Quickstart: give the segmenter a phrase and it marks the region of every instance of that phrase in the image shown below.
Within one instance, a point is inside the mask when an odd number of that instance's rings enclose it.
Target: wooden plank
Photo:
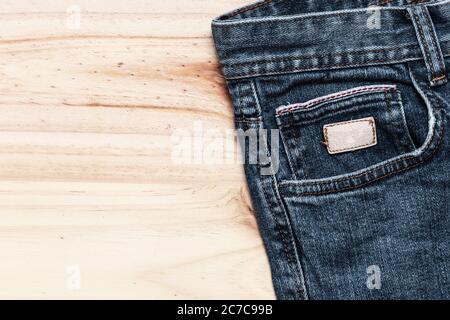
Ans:
[[[0,143],[0,298],[168,298],[257,299],[274,297],[268,265],[251,207],[241,167],[238,163],[221,164],[225,155],[213,152],[208,163],[185,162],[176,151],[175,135],[183,130],[192,141],[207,130],[219,130],[219,140],[204,140],[205,144],[228,141],[227,131],[232,129],[232,109],[214,51],[209,24],[213,17],[244,4],[244,0],[129,0],[76,0],[5,0],[0,2]],[[79,29],[76,18],[78,7],[80,11]]]

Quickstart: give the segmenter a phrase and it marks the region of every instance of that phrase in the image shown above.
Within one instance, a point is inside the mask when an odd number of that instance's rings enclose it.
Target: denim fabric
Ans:
[[[236,127],[241,131],[272,129],[279,135],[258,135],[259,146],[270,153],[269,162],[246,163],[245,169],[260,229],[271,264],[273,281],[278,299],[450,299],[450,85],[448,81],[450,66],[450,1],[362,0],[333,1],[329,0],[265,0],[230,13],[213,20],[213,32],[218,53],[235,108]],[[376,144],[358,149],[331,154],[324,127],[368,118],[374,119]],[[347,139],[341,143],[354,143],[351,131]],[[246,146],[245,153],[246,159],[252,156]]]

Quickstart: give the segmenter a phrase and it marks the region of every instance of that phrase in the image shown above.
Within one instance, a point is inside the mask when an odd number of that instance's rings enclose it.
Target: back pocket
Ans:
[[[405,117],[400,93],[394,85],[375,85],[354,88],[301,103],[280,107],[276,110],[277,116],[277,121],[293,173],[295,179],[322,179],[346,174],[360,170],[415,150],[415,146],[410,136]]]

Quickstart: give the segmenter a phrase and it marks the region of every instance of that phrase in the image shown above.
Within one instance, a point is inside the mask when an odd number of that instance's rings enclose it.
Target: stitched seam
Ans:
[[[295,68],[289,67],[279,68],[280,72],[263,70],[262,73],[252,74],[251,73],[235,74],[231,71],[227,72],[232,74],[227,78],[232,79],[238,79],[242,77],[252,77],[261,76],[267,74],[276,75],[281,74],[285,74],[291,72],[300,72],[318,70],[329,68],[338,67],[347,67],[364,66],[373,63],[401,63],[405,62],[419,59],[423,59],[423,56],[412,57],[399,59],[370,60],[367,60],[361,63],[335,64],[321,64],[317,67]],[[231,67],[231,65],[224,65],[221,67],[227,68]],[[259,63],[264,64],[264,60],[260,62],[256,63],[256,67]],[[446,52],[445,55],[450,55],[450,50],[447,54]],[[450,40],[443,43],[450,43]],[[295,60],[301,60],[299,59],[292,59]]]
[[[428,160],[432,155],[431,156],[415,164],[395,171],[369,181],[363,183],[356,186],[348,187],[337,190],[332,190],[324,192],[310,193],[303,193],[301,194],[306,196],[310,195],[323,195],[333,193],[342,192],[357,189],[369,184],[370,184],[383,179],[392,175],[405,171],[416,167],[420,165],[424,162]]]
[[[415,156],[410,156],[402,158],[401,158],[389,163],[382,165],[376,167],[370,170],[360,174],[343,178],[327,182],[323,182],[313,183],[309,185],[325,185],[330,183],[331,182],[333,183],[338,182],[347,181],[346,180],[359,178],[379,169],[382,168],[395,164],[399,162],[406,161],[416,158]],[[442,128],[441,133],[443,130]]]
[[[390,127],[392,128],[393,123],[396,121],[395,117],[395,113],[393,103],[393,99],[395,99],[392,94],[388,94],[386,91],[385,95],[385,99],[387,104],[388,110],[387,114],[388,116],[388,122]],[[402,152],[405,152],[403,144],[401,140],[409,132],[406,130],[407,126],[406,124],[404,132],[400,134],[394,134],[393,137],[396,146],[401,149]],[[403,105],[400,103],[401,99],[400,91],[396,91],[397,95],[396,100],[397,98],[397,105],[399,110],[403,110]],[[403,115],[403,111],[401,111],[402,116]],[[405,151],[408,152],[409,150]],[[402,137],[399,136],[401,135]]]
[[[295,244],[295,241],[291,235],[293,234],[292,228],[289,220],[287,211],[281,199],[278,188],[278,182],[274,174],[272,176],[272,181],[274,188],[275,193],[275,197],[284,214],[287,223],[285,229],[281,228],[281,233],[284,244],[285,253],[288,259],[288,262],[294,266],[294,269],[298,269],[300,274],[300,281],[298,281],[298,277],[295,273],[294,278],[300,284],[297,288],[297,293],[300,295],[298,296],[308,300],[308,294],[306,290],[306,284],[304,278],[304,271],[302,266],[300,262],[300,258],[298,252],[298,250]],[[291,253],[287,248],[289,244],[293,247],[295,253]],[[286,228],[290,228],[291,234],[289,234],[286,230]],[[286,241],[290,242],[286,245]],[[292,241],[288,240],[291,239]],[[291,259],[296,258],[293,260]]]
[[[316,192],[302,193],[302,195],[321,195],[340,192],[347,191],[359,188],[390,176],[399,173],[416,167],[427,161],[433,157],[440,148],[441,143],[444,129],[444,125],[443,124],[440,133],[440,138],[438,142],[438,147],[427,157],[416,163],[401,169],[399,169],[390,173],[384,175],[363,183],[350,187],[343,188],[338,190],[333,190],[321,192]],[[388,166],[389,164],[385,165]]]
[[[324,102],[328,102],[339,98],[351,96],[359,93],[366,92],[374,92],[379,91],[377,92],[383,91],[387,92],[389,91],[396,90],[396,88],[392,87],[376,86],[378,87],[364,87],[356,89],[343,91],[327,97],[319,98],[310,101],[303,104],[295,104],[288,106],[284,107],[280,107],[277,111],[277,115],[281,115],[287,113],[300,109],[306,109],[316,105],[318,105]]]
[[[308,58],[326,57],[331,55],[335,56],[356,55],[364,55],[368,53],[381,53],[393,51],[399,51],[403,49],[410,48],[415,48],[418,46],[415,44],[412,44],[399,47],[395,47],[383,49],[363,50],[359,50],[347,52],[342,52],[323,54],[315,54],[299,56],[295,57],[283,58],[278,58],[256,61],[251,61],[239,63],[226,64],[223,66],[229,67],[233,67],[247,65],[251,65],[263,63],[282,62],[290,61],[295,60],[302,60]]]
[[[345,181],[351,179],[356,179],[365,176],[369,173],[371,173],[378,170],[379,169],[398,163],[398,162],[407,161],[416,158],[413,156],[407,156],[409,157],[402,158],[386,164],[382,165],[381,165],[363,173],[356,175],[335,180],[328,182],[322,182],[311,184],[309,185],[325,185],[330,183],[340,182]]]
[[[262,187],[263,191],[263,194],[269,207],[270,211],[275,222],[275,230],[277,230],[281,238],[282,245],[284,253],[286,257],[286,260],[290,268],[297,266],[296,260],[293,260],[292,255],[289,250],[288,245],[289,245],[289,241],[287,232],[281,223],[279,218],[276,214],[272,214],[277,211],[273,209],[272,201],[273,197],[266,191],[266,189],[264,182]],[[277,183],[276,179],[274,175],[272,175],[271,184],[272,185]],[[300,290],[300,286],[298,286],[298,289],[301,297],[302,295]],[[279,201],[277,196],[275,194],[275,200]],[[285,210],[282,205],[281,210],[283,211]],[[297,278],[294,273],[294,279],[298,279]],[[261,128],[262,123],[260,123],[260,128]],[[277,189],[275,186],[274,188],[276,191]],[[258,165],[258,169],[260,169],[259,167]]]
[[[437,43],[436,36],[433,31],[433,22],[432,22],[428,12],[425,12],[425,19],[431,34],[432,41],[432,45],[438,57],[439,62],[441,70],[441,74],[440,75],[433,78],[432,81],[437,81],[442,80],[442,77],[445,78],[445,65],[443,61],[440,56],[440,47]]]
[[[238,80],[240,81],[236,81],[236,92],[238,96],[238,100],[240,109],[241,109],[240,111],[244,109],[243,99],[242,97],[243,95],[240,88],[241,86],[242,81]]]
[[[289,166],[295,179],[299,179],[298,178],[296,174],[296,170],[294,169],[292,156],[290,151],[287,146],[286,140],[283,133],[283,130],[280,130],[281,139],[286,153]]]
[[[416,21],[417,28],[419,32],[421,39],[422,44],[425,52],[425,54],[428,60],[428,64],[432,73],[432,76],[434,79],[435,73],[433,61],[431,57],[430,50],[428,46],[428,43],[425,37],[423,29],[420,20],[419,22],[419,18],[416,12],[413,12],[413,16]]]
[[[442,80],[446,78],[446,75],[445,74],[441,76],[433,79],[433,81],[436,81],[434,82]]]
[[[296,283],[295,287],[299,296],[303,298],[307,297],[306,288],[303,279],[303,286],[300,279],[300,282],[298,278],[297,269],[301,275],[303,275],[303,269],[300,264],[297,250],[295,244],[290,239],[292,240],[286,228],[289,228],[289,221],[286,221],[286,227],[281,222],[281,218],[276,214],[273,213],[277,211],[276,209],[275,211],[272,203],[273,195],[277,203],[282,212],[284,213],[285,219],[288,219],[288,215],[283,203],[280,198],[278,188],[278,182],[276,178],[274,173],[272,171],[271,180],[271,185],[273,185],[274,194],[272,195],[267,192],[264,182],[262,187],[264,196],[268,205],[273,218],[275,222],[275,228],[280,236],[284,253],[286,257],[286,260],[290,269],[294,269],[293,277]],[[292,245],[294,249],[294,253],[293,254],[288,246]],[[301,288],[306,289],[302,292]]]
[[[304,125],[310,124],[316,122],[315,116],[304,119],[295,119],[286,121],[280,125],[284,128],[288,128],[291,129],[298,126],[298,122]],[[333,115],[340,115],[345,114],[351,112],[357,112],[360,108],[360,104],[353,104],[343,107],[339,107],[338,109],[333,111]],[[369,109],[378,108],[381,100],[377,99],[372,101],[364,103],[364,108]],[[323,111],[319,116],[326,115],[327,111]],[[319,111],[321,110],[316,110]]]
[[[273,185],[275,198],[281,210],[284,214],[286,226],[283,229],[283,225],[280,222],[280,218],[273,214],[274,210],[273,209],[271,199],[268,199],[264,187],[263,188],[263,192],[273,217],[279,230],[283,247],[287,260],[287,262],[294,271],[293,278],[296,283],[294,286],[300,298],[307,299],[308,295],[306,291],[306,284],[304,279],[303,270],[295,243],[295,240],[291,238],[293,232],[290,226],[290,223],[286,209],[280,197],[278,187],[278,182],[275,174],[271,168],[271,181]],[[259,100],[254,81],[251,81],[252,87],[253,101],[259,105]],[[268,148],[268,141],[263,138],[266,149]],[[259,122],[259,129],[263,129],[263,123]],[[299,273],[302,278],[299,279]],[[288,249],[293,248],[293,251]],[[258,167],[260,169],[259,164]]]
[[[257,109],[257,113],[260,114],[262,113],[262,111],[258,95],[256,90],[256,86],[254,78],[252,82],[250,83],[253,94],[253,95]]]
[[[402,62],[402,60],[398,60],[392,59],[381,60],[377,59],[378,60],[367,60],[361,63],[357,63],[335,64],[321,64],[316,68],[281,68],[290,71],[298,71],[313,70],[326,68],[333,67],[349,67],[366,65],[372,63],[377,63]],[[246,76],[248,74],[233,75],[234,79],[236,77]],[[416,57],[412,59],[420,59],[420,57]],[[269,71],[263,71],[267,73]],[[299,59],[295,59],[293,60],[297,60]]]
[[[244,8],[230,15],[229,14],[229,18],[235,17],[236,16],[259,8],[267,5],[273,2],[273,0],[267,0],[263,2],[247,8]],[[384,0],[382,1],[378,0],[377,3],[378,1],[377,5],[382,6],[393,2],[395,0]],[[415,2],[416,4],[424,2],[426,2],[429,0],[416,0]]]
[[[262,120],[262,117],[261,116],[253,117],[238,116],[234,118],[237,120],[235,121],[250,121],[254,122]]]
[[[346,12],[333,12],[333,14],[315,15],[301,15],[293,17],[293,19],[286,20],[282,19],[277,19],[273,20],[275,22],[278,23],[285,23],[285,22],[289,23],[294,21],[305,20],[310,20],[312,19],[321,20],[343,16],[347,16],[353,14],[361,14],[365,12],[363,11],[348,11]],[[249,24],[261,24],[269,22],[267,21],[269,20],[254,20],[256,21],[250,21]],[[231,28],[235,26],[232,24],[223,24],[222,23],[221,28]],[[398,9],[399,12],[403,9]],[[271,22],[272,20],[268,21]],[[363,9],[365,8],[360,8]]]
[[[277,75],[290,73],[295,72],[300,72],[320,70],[329,68],[342,67],[347,67],[364,66],[368,65],[372,63],[381,63],[385,64],[394,63],[402,63],[413,60],[422,59],[424,57],[413,57],[409,59],[411,60],[406,59],[394,60],[396,59],[388,60],[369,60],[362,63],[342,64],[333,65],[329,65],[323,64],[315,68],[314,67],[306,68],[278,68],[282,71],[275,72],[277,71],[262,71],[262,73],[256,73],[250,74],[252,73],[238,74],[236,75],[231,72],[231,76],[227,77],[230,79],[237,79],[245,77],[255,77],[265,75]]]
[[[270,212],[275,222],[275,230],[277,230],[279,235],[280,235],[283,249],[282,249],[286,257],[286,261],[291,269],[292,265],[296,265],[292,258],[291,254],[289,252],[287,242],[287,238],[288,236],[286,230],[284,230],[279,218],[276,214],[273,214],[275,211],[273,207],[272,202],[270,198],[270,196],[267,192],[265,187],[263,187],[263,193],[270,210]],[[282,207],[283,212],[284,211],[284,207]],[[272,184],[274,183],[272,180]],[[275,183],[277,183],[276,180]],[[295,275],[294,278],[296,278]]]
[[[353,14],[360,14],[365,12],[363,11],[349,11],[345,12],[333,12],[332,16],[331,14],[317,15],[297,15],[288,19],[278,19],[270,20],[260,19],[262,20],[249,21],[248,24],[262,24],[270,22],[283,23],[287,23],[298,22],[299,20],[314,19],[321,20],[343,16]],[[221,28],[226,28],[228,29],[236,26],[233,24],[225,24],[220,25]],[[437,7],[443,7],[449,4],[447,3],[438,3],[434,4],[429,4]],[[405,12],[403,8],[399,8],[394,11],[401,12]]]
[[[258,124],[260,120],[242,120],[236,119],[235,121],[238,123],[243,123],[254,124]]]
[[[312,100],[303,104],[293,104],[293,105],[281,108],[278,110],[277,114],[281,114],[286,112],[290,112],[299,109],[304,109],[332,100],[343,97],[351,96],[351,95],[363,92],[383,91],[392,90],[396,90],[392,87],[388,88],[382,86],[372,87],[373,88],[366,87],[353,90],[348,90],[335,94],[331,96],[325,97],[322,99],[320,98]]]
[[[264,192],[263,192],[266,199],[267,204],[268,204],[273,217],[276,222],[276,226],[278,227],[281,238],[281,242],[283,243],[283,249],[284,253],[286,256],[288,264],[296,266],[296,262],[292,259],[292,255],[288,249],[289,243],[289,239],[288,241],[289,236],[286,230],[285,230],[280,222],[278,215],[273,215],[273,213],[277,211],[272,207],[272,202],[269,194],[269,198],[268,199],[264,186],[263,188]],[[272,184],[277,184],[278,182],[276,180],[274,175],[272,175]],[[262,123],[260,123],[260,127],[259,127],[261,130]],[[275,195],[275,197],[278,202],[278,199]],[[255,92],[252,93],[255,94]]]
[[[353,63],[335,64],[321,64],[318,68],[337,67],[353,66],[364,65],[374,62],[379,63],[384,63],[390,61],[397,61],[395,60],[384,60],[377,59],[373,60],[368,60],[364,62],[360,63]],[[292,70],[307,70],[310,68],[294,68]],[[298,60],[300,59],[296,59],[294,60]]]
[[[324,129],[325,133],[325,143],[327,144],[327,148],[330,154],[331,153],[337,153],[345,151],[352,151],[359,150],[366,147],[373,146],[375,145],[376,141],[376,133],[375,124],[373,118],[369,119],[366,119],[351,121],[344,122],[336,124],[327,125]],[[348,124],[358,123],[362,123],[363,122],[367,122],[370,124],[372,131],[372,142],[357,146],[350,148],[345,148],[333,150],[332,151],[328,143],[329,141],[329,135],[328,131],[329,128],[342,126]]]
[[[396,91],[395,94],[390,95],[386,95],[390,97],[389,98],[390,108],[392,108],[393,109],[396,105],[398,109],[399,108],[401,115],[400,117],[404,132],[405,132],[405,137],[404,141],[401,139],[402,140],[401,145],[403,150],[404,148],[404,152],[409,152],[412,148],[412,150],[416,150],[418,148],[417,147],[411,136],[411,132],[408,126],[408,122],[406,118],[405,111],[405,106],[400,91]],[[406,147],[405,146],[403,142],[408,142],[407,143],[411,148],[411,149],[407,148],[407,151],[405,151]]]
[[[408,156],[386,164],[378,166],[370,170],[360,174],[339,179],[326,182],[322,182],[307,184],[304,186],[312,186],[316,185],[319,186],[355,179],[365,176],[368,174],[378,170],[395,164],[399,162],[406,161],[417,158],[418,157],[412,156]],[[374,181],[376,181],[384,177],[413,167],[427,160],[434,155],[439,148],[435,148],[431,155],[422,160],[415,164],[410,165],[405,168],[398,170],[388,174],[381,177],[376,178],[364,183],[353,187],[348,188],[357,188],[365,185]],[[316,192],[308,193],[302,193],[305,195],[323,194],[328,193],[333,193],[348,190],[347,188],[342,188],[344,189],[326,191],[325,193],[314,193]],[[444,128],[442,124],[440,132],[440,137],[437,143],[438,147],[441,143],[443,138]],[[434,131],[432,140],[436,134]],[[440,112],[443,113],[443,111]]]
[[[300,71],[307,71],[325,68],[334,67],[346,67],[361,66],[366,65],[372,63],[400,63],[413,59],[420,59],[424,57],[418,56],[412,56],[408,58],[394,59],[383,59],[365,60],[364,62],[358,63],[331,64],[321,64],[317,67],[295,68],[280,68],[281,70],[285,70],[287,71],[273,73],[278,74],[282,73]],[[253,65],[257,66],[260,64],[265,64],[274,62],[278,62],[275,60],[264,60],[266,61],[251,62],[236,64],[221,65],[224,68],[232,68],[233,66],[244,65]],[[236,79],[240,77],[253,76],[247,73],[241,74],[234,74],[231,72],[231,79]],[[309,56],[295,57],[283,60],[286,62],[290,61],[301,60],[307,57],[315,57],[312,55]],[[410,46],[396,48],[395,50],[405,49]],[[272,72],[265,70],[264,69],[263,74],[272,73]],[[445,41],[444,44],[450,43],[450,41]],[[364,53],[355,53],[358,55],[362,55]],[[450,54],[449,51],[446,55]],[[388,51],[393,51],[389,49]]]

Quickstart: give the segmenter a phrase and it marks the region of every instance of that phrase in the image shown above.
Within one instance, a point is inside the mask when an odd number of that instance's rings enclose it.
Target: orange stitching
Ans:
[[[432,81],[434,82],[445,79],[446,77],[445,73],[444,75],[440,76],[441,77],[433,78]]]
[[[350,151],[359,150],[366,147],[373,146],[376,142],[376,132],[375,123],[373,119],[373,118],[369,119],[365,119],[350,121],[343,122],[334,124],[328,125],[324,127],[325,137],[325,141],[327,144],[327,148],[330,154],[333,153],[338,153],[344,151]],[[361,122],[367,122],[371,125],[372,131],[372,142],[352,148],[346,148],[335,150],[330,150],[328,143],[329,139],[328,132],[328,128],[330,128],[347,124],[352,123],[358,123]]]

